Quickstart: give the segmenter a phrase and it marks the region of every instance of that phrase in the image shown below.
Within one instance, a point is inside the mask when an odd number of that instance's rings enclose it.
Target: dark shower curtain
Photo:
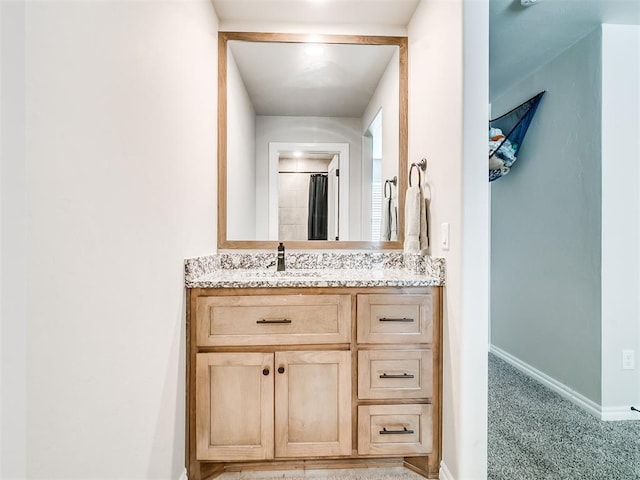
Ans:
[[[309,190],[308,215],[308,240],[327,240],[328,220],[328,176],[325,174],[312,174],[310,177]]]

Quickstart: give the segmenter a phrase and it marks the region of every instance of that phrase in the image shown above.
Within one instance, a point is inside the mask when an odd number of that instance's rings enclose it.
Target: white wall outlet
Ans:
[[[450,228],[449,223],[445,222],[441,224],[441,246],[443,250],[447,250],[448,251],[450,247]]]
[[[635,369],[635,351],[633,350],[623,350],[622,353],[622,368],[625,370],[631,370]]]

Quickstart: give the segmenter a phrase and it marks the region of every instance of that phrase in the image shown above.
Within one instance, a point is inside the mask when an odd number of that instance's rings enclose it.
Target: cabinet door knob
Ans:
[[[268,376],[270,372],[268,368],[264,368],[262,371],[262,373],[264,376]]]
[[[285,368],[282,366],[280,366],[277,371],[279,372],[277,373],[283,374],[285,372]]]

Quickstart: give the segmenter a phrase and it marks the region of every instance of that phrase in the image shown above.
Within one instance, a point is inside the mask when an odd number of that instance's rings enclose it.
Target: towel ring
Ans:
[[[413,168],[415,167],[417,169],[418,175],[418,186],[420,186],[422,182],[421,175],[421,170],[426,171],[427,166],[427,162],[426,158],[422,158],[419,163],[412,163],[410,167],[409,174],[409,187],[413,186],[412,185],[412,180],[411,182]]]
[[[412,163],[410,168],[409,175],[409,187],[412,187],[412,172],[415,167],[418,173],[418,185],[420,185],[421,181],[421,175],[420,170],[417,164],[413,163]]]
[[[397,176],[394,176],[393,178],[389,180],[385,180],[384,189],[384,198],[392,198],[392,192],[393,194],[392,185],[395,186],[397,185]],[[387,186],[389,186],[389,194],[387,197]]]
[[[393,188],[389,185],[389,181],[385,181],[384,188],[384,198],[391,198],[391,192],[392,194],[391,188]],[[389,192],[387,195],[387,187],[389,187]]]

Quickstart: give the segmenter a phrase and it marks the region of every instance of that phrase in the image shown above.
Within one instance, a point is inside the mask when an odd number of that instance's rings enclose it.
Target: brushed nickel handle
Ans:
[[[403,430],[387,430],[386,427],[383,427],[383,430],[379,431],[379,434],[413,434],[415,430],[409,430],[405,427],[403,427]]]
[[[415,375],[411,374],[404,373],[400,375],[393,374],[389,375],[390,374],[383,373],[383,374],[379,376],[379,378],[384,379],[413,379]]]
[[[262,319],[255,322],[258,324],[291,324],[292,320],[284,318],[285,319]]]
[[[412,318],[405,318],[407,317],[399,318],[389,318],[383,317],[378,320],[381,322],[414,322],[414,319]]]

